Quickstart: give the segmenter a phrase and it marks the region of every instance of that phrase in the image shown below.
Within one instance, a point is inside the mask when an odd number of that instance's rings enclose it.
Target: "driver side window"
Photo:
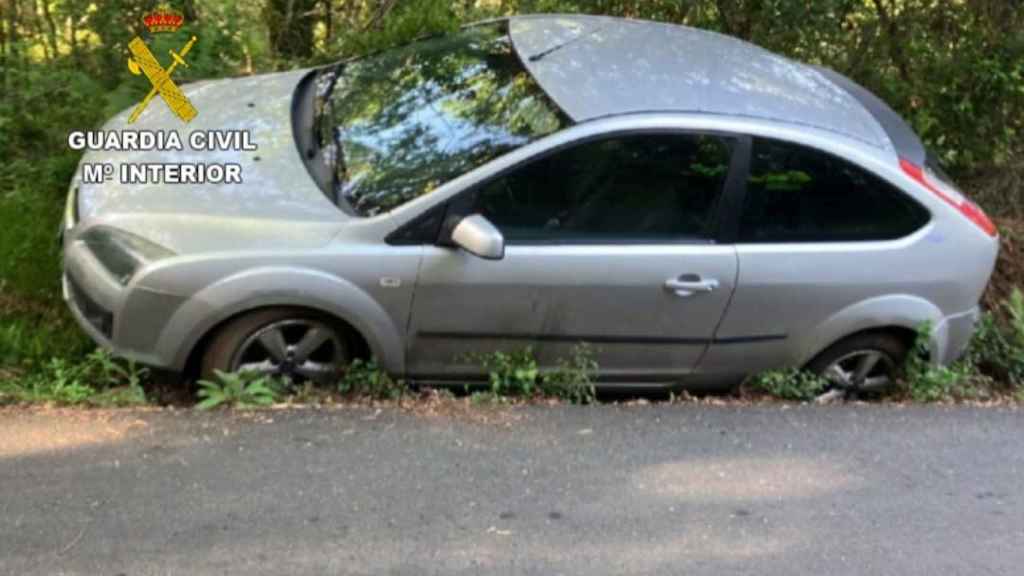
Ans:
[[[731,153],[730,141],[717,136],[693,134],[644,134],[623,136],[586,142],[539,159],[487,183],[478,189],[466,214],[480,213],[497,226],[509,244],[711,241],[717,231],[717,208],[729,168]]]

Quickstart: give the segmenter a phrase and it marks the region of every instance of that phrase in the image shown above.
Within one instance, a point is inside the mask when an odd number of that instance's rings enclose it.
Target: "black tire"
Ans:
[[[356,351],[354,334],[348,326],[316,312],[299,308],[282,308],[264,309],[245,314],[232,320],[217,331],[204,352],[200,368],[200,378],[209,380],[216,377],[215,371],[228,372],[236,371],[239,367],[239,355],[245,352],[241,347],[252,345],[252,339],[271,328],[292,324],[299,326],[306,325],[329,331],[331,335],[330,345],[336,348],[339,370],[333,374],[324,373],[322,378],[299,375],[296,379],[305,379],[327,383],[336,379],[354,358]],[[272,375],[291,377],[295,376],[285,367],[281,372]],[[268,348],[267,357],[271,356]]]
[[[882,391],[891,388],[908,353],[908,346],[906,342],[893,334],[882,332],[868,332],[851,336],[834,344],[819,354],[807,364],[806,369],[815,374],[827,378],[838,388],[845,388],[851,392],[870,391]],[[882,384],[872,387],[864,386],[868,379],[866,374],[864,383],[851,382],[845,386],[838,383],[826,373],[835,363],[856,360],[859,353],[866,355],[876,353],[881,355],[876,367],[870,373],[880,375],[884,372],[889,380],[888,384]]]

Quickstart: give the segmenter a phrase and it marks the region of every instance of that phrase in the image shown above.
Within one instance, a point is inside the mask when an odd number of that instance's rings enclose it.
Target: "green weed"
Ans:
[[[756,375],[749,380],[750,385],[753,389],[758,390],[778,399],[793,401],[807,401],[812,400],[825,391],[828,385],[827,380],[813,373],[793,368],[777,370],[769,370]]]
[[[379,365],[375,359],[366,360],[360,359],[355,359],[348,368],[338,386],[339,392],[346,395],[370,397],[376,399],[396,399],[402,396],[406,389],[404,382],[393,380]]]
[[[498,351],[473,357],[488,373],[488,392],[473,394],[474,401],[483,402],[487,397],[491,401],[512,398],[527,398],[541,396],[557,398],[574,403],[584,404],[593,402],[596,396],[594,381],[599,367],[593,356],[593,350],[589,345],[582,343],[574,347],[570,357],[559,359],[554,369],[545,371],[540,369],[531,346],[508,352]]]
[[[148,372],[134,363],[117,360],[104,350],[97,349],[80,360],[73,360],[57,357],[51,359],[40,367],[31,370],[16,372],[6,378],[0,379],[0,402],[5,403],[52,403],[60,405],[122,406],[144,404],[147,400],[142,384]]]
[[[12,312],[4,310],[4,305],[0,304],[0,367],[19,368],[23,369],[40,367],[54,357],[77,361],[82,359],[95,347],[64,312],[62,308],[58,309],[60,313]],[[58,302],[52,306],[64,306]]]
[[[1024,345],[1012,334],[1003,328],[993,314],[985,313],[982,317],[967,352],[966,358],[979,372],[988,376],[998,383],[1002,383],[1003,387],[1012,389],[1019,388],[1024,389]]]
[[[574,347],[568,359],[559,359],[555,370],[544,373],[541,379],[543,395],[556,397],[575,404],[590,404],[596,400],[596,392],[594,381],[598,373],[599,366],[593,355],[593,348],[588,343],[581,343]]]
[[[490,393],[496,396],[519,397],[532,397],[537,390],[538,383],[539,369],[531,347],[526,347],[519,350],[508,352],[497,351],[492,353],[479,356],[479,361],[488,374]]]
[[[918,327],[915,342],[903,366],[902,384],[907,394],[913,401],[925,403],[961,399],[976,398],[984,394],[979,385],[983,380],[977,372],[976,367],[969,356],[948,366],[935,365],[931,361],[930,337],[932,332],[932,326],[929,321]]]
[[[276,402],[281,393],[283,386],[272,378],[250,372],[230,373],[215,371],[216,377],[214,381],[204,380],[199,381],[199,388],[198,395],[201,400],[195,407],[200,410],[209,410],[217,407],[226,406],[237,408],[250,408],[270,405]]]

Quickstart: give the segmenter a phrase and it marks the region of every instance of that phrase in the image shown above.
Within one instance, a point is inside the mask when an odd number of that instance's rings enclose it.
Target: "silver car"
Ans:
[[[541,367],[551,367],[581,341],[593,345],[602,384],[721,387],[759,370],[798,365],[824,374],[839,387],[884,387],[922,325],[930,325],[932,361],[948,363],[964,352],[979,314],[978,302],[995,264],[998,232],[981,210],[957,191],[904,121],[876,96],[833,71],[798,63],[734,39],[698,29],[613,18],[547,15],[496,20],[325,68],[193,84],[183,88],[200,113],[187,127],[156,102],[142,116],[139,127],[181,132],[214,129],[248,130],[258,149],[214,152],[87,152],[83,164],[216,162],[241,165],[242,184],[85,184],[79,174],[71,186],[63,234],[65,298],[82,328],[100,344],[144,364],[193,375],[243,370],[318,380],[333,377],[354,358],[374,356],[389,373],[424,383],[464,382],[481,376],[479,353],[532,347]],[[127,110],[108,122],[104,130],[126,129]]]

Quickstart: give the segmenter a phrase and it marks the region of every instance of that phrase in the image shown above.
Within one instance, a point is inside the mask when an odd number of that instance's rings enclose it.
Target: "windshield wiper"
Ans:
[[[314,115],[313,130],[315,136],[313,140],[318,149],[322,149],[327,143],[324,138],[324,122],[328,112],[330,97],[344,68],[344,64],[338,64],[325,69],[319,73],[314,81],[313,104]]]
[[[337,205],[341,202],[339,187],[347,172],[339,131],[334,123],[333,107],[331,96],[345,67],[343,62],[319,72],[314,84],[313,103],[314,116],[312,128],[313,136],[310,140],[310,147],[307,151],[307,158],[320,164],[317,168],[327,182],[325,187]]]

